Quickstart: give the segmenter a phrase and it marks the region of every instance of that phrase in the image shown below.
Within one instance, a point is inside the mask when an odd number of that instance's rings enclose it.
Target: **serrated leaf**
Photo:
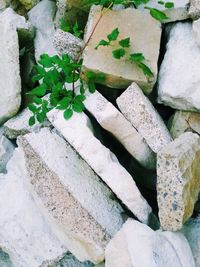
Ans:
[[[124,48],[126,48],[130,47],[130,37],[123,39],[119,41],[119,45]]]
[[[165,20],[169,19],[164,12],[161,11],[157,9],[153,8],[148,8],[150,9],[150,13],[152,17],[161,22]]]
[[[107,37],[110,42],[113,41],[117,40],[117,39],[119,35],[119,29],[117,28],[115,28],[111,33],[107,35]]]
[[[109,42],[105,40],[101,40],[95,48],[96,50],[100,47],[98,46],[109,46],[110,43]]]
[[[145,60],[145,58],[143,54],[141,53],[135,53],[130,55],[130,60],[134,62],[140,62],[144,60]]]
[[[29,118],[29,126],[33,126],[35,123],[35,117],[33,116]]]
[[[71,118],[73,114],[73,110],[71,109],[66,109],[63,114],[65,119],[67,120]]]
[[[119,49],[117,49],[112,52],[113,57],[117,59],[119,59],[125,56],[126,52],[125,49],[121,48]]]
[[[174,7],[174,3],[172,2],[166,2],[165,4],[165,8],[168,8],[169,9]]]

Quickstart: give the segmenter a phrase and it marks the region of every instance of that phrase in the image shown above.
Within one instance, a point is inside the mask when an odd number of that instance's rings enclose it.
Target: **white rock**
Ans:
[[[197,44],[200,46],[200,19],[199,19],[195,21],[194,20],[192,26],[194,38],[195,38]]]
[[[4,0],[0,0],[0,10],[3,9],[7,8],[6,7],[6,1]]]
[[[28,14],[29,20],[36,29],[36,35],[34,43],[35,49],[35,57],[37,61],[38,61],[41,55],[45,53],[50,54],[48,55],[52,56],[56,54],[56,52],[53,46],[53,37],[55,33],[54,25],[53,21],[56,9],[56,6],[54,2],[49,0],[43,0],[36,5],[36,6],[31,9]]]
[[[18,41],[17,28],[22,28],[26,29],[30,26],[26,23],[25,18],[16,14],[12,9],[8,8],[4,12],[0,14],[0,63],[1,61],[0,68],[0,124],[16,114],[20,106],[21,102],[21,83],[19,65],[19,46]]]
[[[11,141],[6,138],[6,137],[2,135],[1,137],[0,135],[0,173],[2,172],[6,172],[6,167],[7,163],[10,159],[12,156],[13,152],[15,148],[15,147],[11,142]]]
[[[53,125],[64,137],[77,151],[81,156],[92,168],[112,190],[117,196],[133,213],[137,218],[143,222],[147,223],[149,215],[151,211],[150,207],[146,201],[142,196],[130,174],[122,167],[116,157],[109,149],[102,145],[98,139],[94,136],[90,126],[90,121],[88,117],[83,113],[79,114],[75,113],[70,120],[65,120],[63,116],[63,111],[53,110],[47,114],[49,120]]]
[[[189,219],[193,212],[195,202],[198,200],[198,195],[200,191],[200,181],[199,177],[200,173],[199,163],[200,157],[200,138],[197,134],[189,133],[184,133],[172,142],[164,147],[157,155],[157,195],[159,211],[159,215],[161,226],[164,230],[170,230],[175,231],[181,229],[182,225]]]
[[[111,199],[112,195],[110,190],[105,186],[88,165],[73,149],[65,140],[56,134],[51,132],[46,127],[36,134],[32,133],[18,139],[19,146],[22,147],[25,155],[26,165],[28,171],[31,188],[36,201],[43,211],[47,219],[51,223],[52,227],[59,238],[63,240],[70,251],[81,261],[89,260],[95,263],[103,261],[105,247],[111,237],[121,228],[123,221],[121,214],[123,210],[117,202]]]
[[[119,112],[117,108],[113,105],[102,95],[97,91],[92,94],[88,93],[84,102],[86,109],[94,116],[101,126],[115,136],[116,138],[138,162],[142,165],[147,168],[154,169],[155,167],[155,156],[144,140],[127,119]]]
[[[25,171],[25,164],[23,154],[19,149],[16,149],[12,158],[8,164],[8,173],[5,175],[0,175],[0,208],[1,212],[0,221],[0,247],[9,254],[14,267],[25,267],[29,266],[34,267],[46,266],[47,263],[51,264],[60,259],[67,250],[65,246],[57,238],[53,233],[41,214],[27,188],[24,182],[26,174]]]
[[[121,96],[117,98],[117,104],[121,111],[124,115],[131,123],[135,127],[139,133],[146,141],[150,148],[156,153],[164,146],[170,142],[171,138],[169,133],[164,123],[159,115],[147,97],[143,93],[139,87],[134,83],[121,95]]]
[[[173,28],[170,33],[170,37],[167,46],[167,50],[163,61],[161,67],[159,75],[158,97],[158,101],[173,108],[182,110],[195,111],[200,111],[200,78],[198,68],[200,65],[200,48],[196,42],[193,35],[191,23],[177,23]],[[183,40],[184,42],[184,46],[182,46]]]
[[[174,7],[172,8],[165,8],[165,5],[163,5],[159,4],[157,0],[152,0],[145,4],[145,6],[147,6],[153,8],[155,8],[165,13],[168,18],[168,19],[165,20],[161,22],[163,23],[167,23],[175,21],[179,21],[183,20],[188,19],[189,15],[188,12],[189,0],[179,0],[171,1],[174,3]],[[149,12],[149,10],[145,9],[143,4],[142,6],[141,4],[139,7],[139,10],[142,10],[146,12]]]
[[[200,252],[199,254],[200,248],[200,216],[199,216],[196,218],[190,219],[183,227],[181,231],[184,234],[188,241],[192,251],[196,266],[196,267],[200,267]]]
[[[164,267],[174,266],[179,267],[195,267],[193,257],[189,246],[187,241],[182,234],[178,233],[168,232],[161,232],[159,231],[155,232],[147,226],[131,219],[129,219],[123,226],[122,228],[109,243],[106,249],[106,262],[105,267]]]
[[[192,19],[198,19],[200,16],[200,4],[199,0],[190,0],[189,14]]]
[[[32,116],[32,112],[27,108],[20,113],[11,119],[6,122],[3,126],[4,130],[4,135],[8,137],[10,139],[16,139],[18,136],[33,132],[39,132],[42,127],[45,127],[50,126],[50,123],[47,121],[41,124],[42,123],[37,123],[33,126],[29,126],[28,122],[30,117]]]
[[[83,41],[79,38],[68,32],[65,32],[59,29],[57,29],[54,36],[53,43],[55,49],[59,55],[67,54],[72,58],[75,60],[79,56],[81,49],[83,46]]]

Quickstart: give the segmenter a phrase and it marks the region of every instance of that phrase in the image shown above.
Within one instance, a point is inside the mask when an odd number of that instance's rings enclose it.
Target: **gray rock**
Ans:
[[[8,162],[12,156],[13,152],[15,148],[15,147],[11,142],[11,141],[6,138],[6,137],[2,135],[1,137],[0,135],[0,173],[4,172],[5,174],[6,170],[6,166]]]
[[[200,167],[199,163],[200,157],[200,138],[197,134],[189,133],[184,133],[172,142],[164,147],[157,155],[157,195],[159,210],[159,215],[161,226],[164,230],[170,230],[175,231],[181,229],[182,225],[189,219],[193,212],[195,203],[198,199],[198,195],[200,191],[200,181],[199,177],[200,173]]]
[[[94,264],[93,264],[89,262],[81,262],[76,259],[71,253],[67,253],[63,258],[63,259],[58,262],[58,263],[53,266],[54,267],[94,267]]]
[[[190,0],[189,15],[193,20],[194,18],[194,20],[199,18],[200,16],[200,4],[199,0]]]
[[[163,147],[171,141],[171,137],[163,121],[147,97],[143,93],[141,89],[134,83],[117,99],[117,104],[122,113],[130,122],[137,130],[139,133],[145,140],[151,149],[156,153],[158,153],[162,147]]]
[[[66,245],[71,252],[81,261],[89,260],[95,263],[103,262],[105,246],[110,239],[120,228],[123,222],[122,215],[123,209],[116,201],[111,199],[112,195],[110,191],[99,179],[85,161],[81,159],[71,147],[60,137],[56,134],[50,132],[46,127],[38,133],[29,134],[19,138],[18,143],[23,149],[25,156],[27,169],[29,176],[30,189],[34,195],[35,199],[46,218],[50,223],[52,228],[56,234]]]
[[[105,267],[164,267],[174,266],[179,267],[195,267],[195,266],[191,250],[188,243],[183,234],[170,232],[164,232],[158,231],[154,232],[152,229],[145,225],[131,219],[129,219],[123,226],[122,228],[114,237],[109,243],[106,249],[106,260]]]
[[[13,267],[13,265],[11,261],[10,260],[9,255],[0,249],[0,266],[3,267]]]

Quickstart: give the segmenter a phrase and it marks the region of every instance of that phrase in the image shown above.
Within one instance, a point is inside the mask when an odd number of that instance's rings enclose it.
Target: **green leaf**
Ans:
[[[73,33],[76,37],[80,38],[83,32],[82,30],[79,30],[79,26],[77,20],[73,27]]]
[[[110,43],[109,42],[105,40],[101,40],[95,48],[96,50],[100,47],[98,46],[109,46]]]
[[[37,117],[38,122],[41,123],[45,120],[46,116],[46,113],[42,112],[38,113],[36,117]]]
[[[71,109],[67,109],[63,112],[65,113],[63,114],[65,119],[67,120],[71,118],[73,114],[73,110]]]
[[[78,112],[76,113],[81,113],[84,109],[84,105],[79,105],[78,103],[74,103],[72,106],[73,111]]]
[[[38,105],[42,104],[42,99],[35,97],[34,100],[34,102]]]
[[[66,21],[63,17],[60,21],[60,29],[66,32],[70,32],[71,30],[70,23],[69,25],[68,21]]]
[[[168,19],[168,16],[167,18],[166,14],[159,10],[154,8],[148,8],[150,9],[150,13],[152,17],[161,22]]]
[[[40,60],[37,62],[46,68],[48,68],[52,67],[52,62],[51,57],[47,54],[43,54],[40,56]]]
[[[89,81],[94,81],[96,78],[96,74],[94,72],[90,71],[86,71],[86,74],[85,72],[86,77],[88,80]]]
[[[29,104],[28,106],[29,110],[33,112],[34,113],[37,111],[37,107],[33,104]]]
[[[88,83],[88,88],[90,93],[94,93],[96,90],[95,84],[93,83]]]
[[[74,100],[75,101],[79,101],[83,102],[86,98],[85,96],[81,94],[82,95],[77,95]]]
[[[68,97],[64,97],[60,102],[59,100],[57,107],[56,105],[56,109],[63,110],[67,109],[68,108],[70,103],[72,100],[72,98]]]
[[[168,8],[169,9],[174,7],[174,3],[172,2],[166,2],[165,4],[165,8]]]
[[[140,62],[144,60],[145,60],[145,58],[142,53],[133,53],[135,54],[131,54],[130,57],[130,61],[136,62]]]
[[[29,126],[33,126],[35,123],[35,117],[33,116],[32,115],[29,119]]]
[[[144,75],[150,77],[148,78],[153,78],[154,76],[153,72],[151,70],[148,66],[143,63],[139,62],[138,65],[139,68],[143,71]]]
[[[104,75],[106,74],[99,72],[101,73],[96,74],[96,77],[95,82],[98,83],[103,83],[101,82],[105,81],[106,76]]]
[[[35,88],[31,91],[26,94],[28,94],[37,96],[41,97],[45,95],[46,93],[46,91],[47,89],[45,84],[41,84],[41,85]]]
[[[119,29],[117,28],[115,28],[111,33],[107,35],[108,40],[111,42],[111,41],[115,41],[118,37],[119,33]]]
[[[158,1],[158,4],[163,5],[166,3],[163,1]]]
[[[124,48],[126,48],[130,47],[130,37],[123,39],[120,41],[119,40],[119,45]]]
[[[120,49],[114,50],[112,53],[114,58],[119,59],[123,57],[124,57],[125,53],[126,53],[125,49],[121,48]]]

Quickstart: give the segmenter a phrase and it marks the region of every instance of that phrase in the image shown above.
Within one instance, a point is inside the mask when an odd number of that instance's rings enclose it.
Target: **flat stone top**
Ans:
[[[110,10],[106,12],[101,19],[88,45],[85,50],[83,58],[84,58],[83,65],[87,68],[101,71],[107,74],[120,77],[121,76],[129,81],[138,80],[138,82],[147,82],[147,79],[139,68],[134,64],[124,59],[119,60],[112,57],[112,51],[119,48],[118,41],[122,39],[130,37],[130,42],[131,46],[127,50],[129,54],[136,53],[143,53],[146,59],[147,64],[149,65],[155,75],[157,74],[157,62],[160,46],[161,28],[159,22],[154,19],[147,13],[131,8],[120,10]],[[101,7],[96,6],[91,9],[86,32],[85,37],[85,41],[88,39],[101,13]],[[95,48],[101,39],[107,39],[107,35],[111,33],[117,26],[120,33],[116,42],[114,42],[114,46],[108,47],[100,47],[97,51]]]

